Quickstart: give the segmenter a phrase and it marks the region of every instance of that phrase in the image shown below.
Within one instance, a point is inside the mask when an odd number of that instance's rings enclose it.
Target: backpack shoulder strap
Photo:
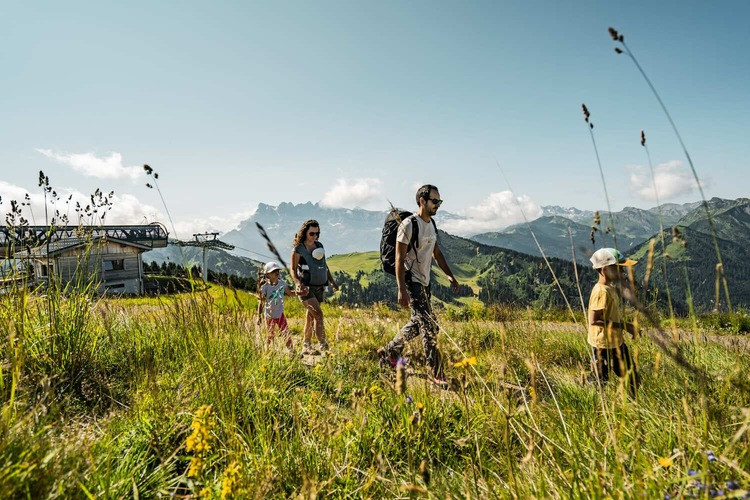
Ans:
[[[419,225],[416,219],[417,214],[410,216],[412,228],[411,236],[409,246],[409,248],[414,248],[415,252],[419,245]]]

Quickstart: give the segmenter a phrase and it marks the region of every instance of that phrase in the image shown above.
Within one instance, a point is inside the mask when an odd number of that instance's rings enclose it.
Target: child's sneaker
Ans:
[[[319,345],[319,354],[322,353],[324,354],[330,351],[329,344],[328,346],[327,342],[321,342]]]
[[[384,347],[379,347],[376,352],[379,360],[379,364],[381,368],[386,368],[395,369],[398,361],[389,355]]]

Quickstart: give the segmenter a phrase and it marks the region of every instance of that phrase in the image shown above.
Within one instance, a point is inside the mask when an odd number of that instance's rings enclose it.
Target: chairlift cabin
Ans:
[[[93,227],[62,227],[30,226],[0,229],[0,239],[6,256],[12,255],[28,262],[33,267],[34,281],[44,283],[53,275],[59,279],[62,287],[74,285],[79,281],[98,283],[98,293],[107,293],[141,295],[144,291],[142,252],[167,246],[168,233],[161,223],[153,223],[148,225],[101,226]]]

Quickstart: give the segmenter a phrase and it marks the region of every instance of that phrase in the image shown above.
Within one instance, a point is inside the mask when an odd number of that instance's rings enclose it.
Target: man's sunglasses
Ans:
[[[443,200],[435,198],[435,199],[428,198],[428,200],[432,202],[434,204],[438,206],[440,206],[443,202]]]

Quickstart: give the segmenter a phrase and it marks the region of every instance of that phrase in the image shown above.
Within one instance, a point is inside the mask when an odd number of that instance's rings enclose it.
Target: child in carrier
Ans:
[[[287,320],[284,314],[284,295],[299,296],[306,294],[308,290],[304,289],[297,291],[292,290],[284,280],[280,279],[280,265],[276,262],[272,261],[265,264],[264,269],[265,279],[260,291],[260,298],[264,304],[263,310],[266,324],[268,331],[268,337],[267,341],[269,344],[273,342],[276,329],[286,338],[286,346],[292,348],[292,339],[289,333]]]

